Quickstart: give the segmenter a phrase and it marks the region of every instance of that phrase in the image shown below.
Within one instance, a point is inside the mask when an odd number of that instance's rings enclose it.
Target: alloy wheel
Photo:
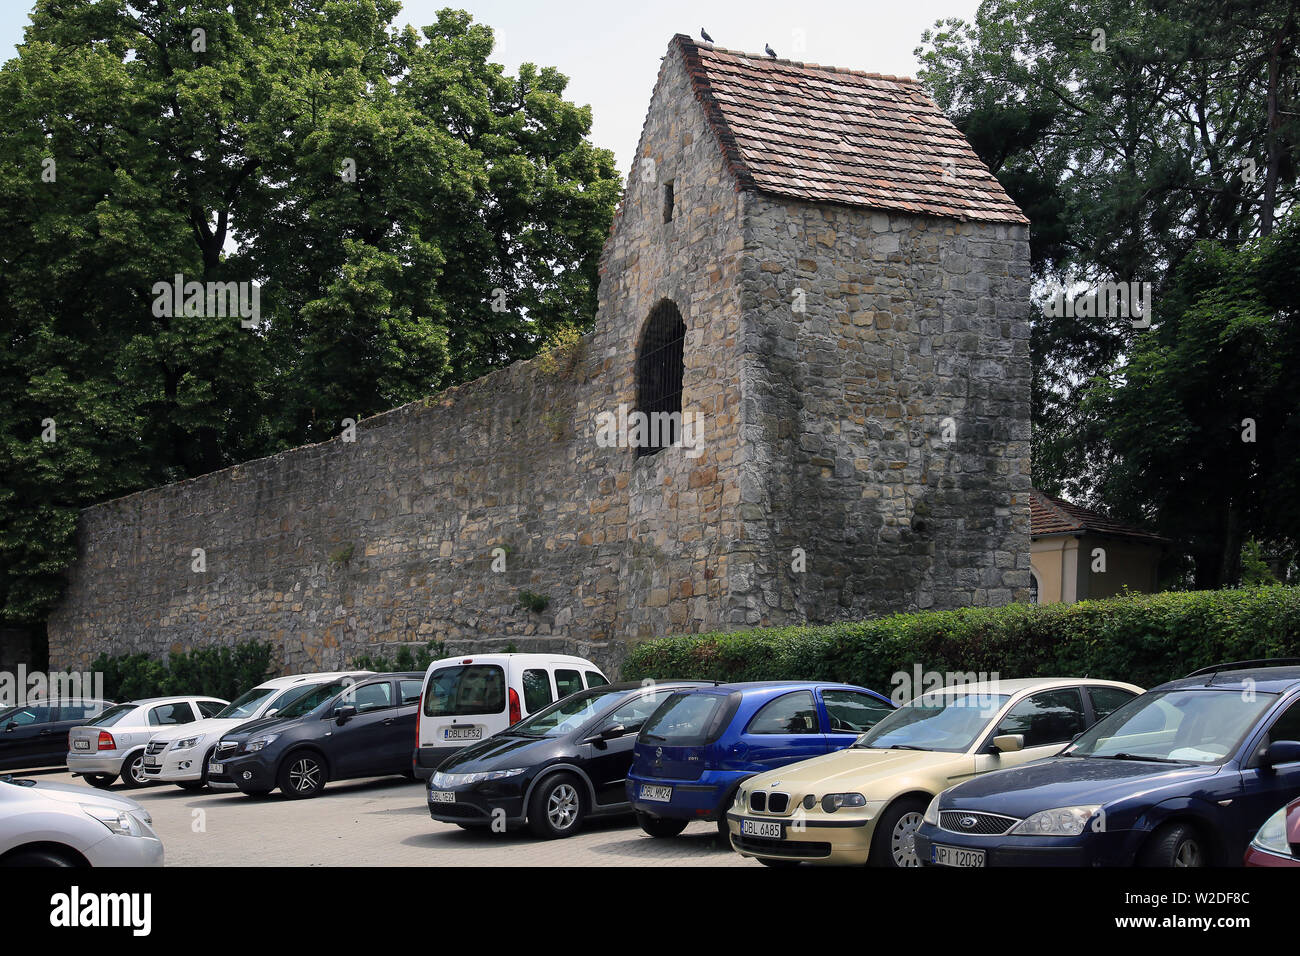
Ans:
[[[320,766],[316,761],[310,758],[304,757],[295,761],[292,765],[289,772],[289,779],[291,787],[296,791],[300,793],[310,792],[318,787],[320,782]]]
[[[915,835],[922,822],[923,813],[910,812],[902,815],[895,825],[891,834],[890,850],[894,864],[899,867],[916,867],[920,865],[915,849]]]
[[[576,821],[579,808],[579,797],[576,789],[568,783],[562,783],[554,788],[550,793],[547,800],[547,816],[552,826],[558,831],[568,830]]]
[[[1174,861],[1174,867],[1199,867],[1204,865],[1200,846],[1196,841],[1188,839],[1182,842],[1177,848]]]

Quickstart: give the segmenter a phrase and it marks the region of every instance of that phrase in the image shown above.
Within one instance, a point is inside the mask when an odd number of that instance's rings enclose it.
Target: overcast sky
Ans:
[[[407,0],[397,21],[418,26],[433,20],[437,9],[452,6],[469,10],[476,20],[494,27],[498,40],[495,58],[513,74],[523,60],[557,68],[571,79],[566,98],[593,107],[592,142],[613,150],[624,175],[629,169],[660,62],[673,33],[687,33],[697,38],[703,26],[720,46],[759,54],[768,42],[780,56],[847,68],[912,76],[918,67],[913,53],[922,32],[940,17],[973,18],[979,0],[866,0],[827,2],[816,0],[748,0],[744,2],[661,0],[655,3],[617,3],[582,0]],[[0,48],[11,57],[27,22],[28,0],[5,0],[0,6]]]

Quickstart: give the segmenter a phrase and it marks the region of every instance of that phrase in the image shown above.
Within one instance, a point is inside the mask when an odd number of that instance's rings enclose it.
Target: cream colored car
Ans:
[[[1133,684],[1086,679],[997,679],[929,691],[889,714],[848,748],[749,777],[739,789],[726,820],[735,851],[771,866],[790,866],[801,862],[890,866],[917,866],[912,839],[933,796],[971,777],[1054,755],[1086,728],[1143,691]]]

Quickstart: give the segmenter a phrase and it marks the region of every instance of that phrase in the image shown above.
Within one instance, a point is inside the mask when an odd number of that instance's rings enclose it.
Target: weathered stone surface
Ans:
[[[629,643],[663,634],[859,617],[888,611],[998,603],[1024,596],[1029,583],[1028,245],[1024,226],[955,221],[787,200],[738,189],[679,60],[668,56],[661,70],[623,206],[604,252],[597,324],[571,374],[549,374],[533,361],[362,422],[355,442],[329,441],[86,509],[67,595],[49,622],[51,667],[85,666],[93,656],[265,639],[277,646],[284,671],[344,666],[358,654],[392,650],[404,642],[445,641],[451,654],[515,648],[577,652],[616,669]],[[636,406],[635,355],[646,317],[664,297],[676,303],[686,327],[683,410],[702,416],[704,453],[674,447],[646,457],[596,444],[596,415]],[[518,606],[521,589],[550,600],[540,614]],[[673,183],[675,214],[663,223],[663,186]],[[206,551],[206,572],[190,570],[195,548]],[[492,570],[495,548],[505,549],[505,571]]]

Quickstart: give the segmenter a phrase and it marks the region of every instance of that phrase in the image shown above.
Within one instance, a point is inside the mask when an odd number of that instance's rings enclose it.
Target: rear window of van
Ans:
[[[502,666],[489,664],[469,664],[441,668],[431,674],[425,691],[423,713],[428,717],[500,714],[505,710],[506,700],[505,674]]]

